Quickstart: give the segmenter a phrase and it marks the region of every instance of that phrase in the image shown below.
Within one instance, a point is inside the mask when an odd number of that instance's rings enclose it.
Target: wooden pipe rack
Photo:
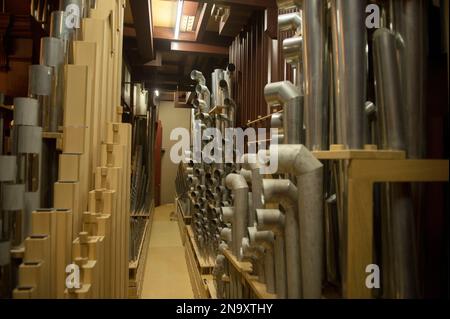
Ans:
[[[312,152],[320,161],[344,161],[347,168],[347,205],[346,217],[347,237],[344,244],[346,253],[344,262],[345,266],[343,280],[343,298],[372,298],[371,290],[364,285],[367,274],[365,270],[367,265],[374,263],[373,247],[374,243],[373,224],[373,187],[375,183],[386,182],[449,182],[449,160],[423,159],[406,159],[405,152],[401,151],[378,150],[371,145],[362,150],[346,150],[340,145],[333,145],[329,151],[316,151]]]
[[[43,133],[43,138],[56,139],[60,150],[58,182],[54,184],[54,209],[34,211],[32,218],[32,235],[25,240],[24,252],[17,252],[16,257],[24,259],[19,269],[19,284],[13,293],[14,298],[128,298],[129,263],[128,259],[131,158],[131,125],[122,122],[122,110],[120,106],[123,20],[125,0],[102,0],[90,12],[90,17],[82,19],[81,39],[73,42],[72,63],[64,65],[64,112],[62,132]],[[81,287],[77,289],[66,289],[66,267],[70,264],[79,265],[81,272]]]

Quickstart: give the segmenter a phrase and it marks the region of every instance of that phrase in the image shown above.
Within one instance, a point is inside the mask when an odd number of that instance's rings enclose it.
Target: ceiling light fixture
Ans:
[[[175,30],[175,39],[179,39],[181,20],[182,19],[183,5],[184,1],[182,0],[178,0],[177,11],[176,23]]]

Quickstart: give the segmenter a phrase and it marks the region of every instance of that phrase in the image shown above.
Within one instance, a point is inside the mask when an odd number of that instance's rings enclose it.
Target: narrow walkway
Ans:
[[[146,299],[193,299],[194,297],[186,262],[185,255],[175,211],[173,203],[168,205],[160,206],[155,209],[153,223],[150,238],[142,291],[141,298]]]

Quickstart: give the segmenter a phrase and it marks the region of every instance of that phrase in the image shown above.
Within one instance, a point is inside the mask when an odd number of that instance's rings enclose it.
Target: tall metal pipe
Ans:
[[[393,275],[394,280],[393,295],[397,298],[414,298],[418,296],[417,273],[417,260],[415,242],[415,220],[409,185],[388,183],[385,188],[388,195],[386,214],[382,217],[387,219],[387,226],[391,228],[391,234],[388,229],[387,245],[384,245],[384,249],[392,250],[393,265],[392,273],[386,273],[387,277]],[[385,149],[404,150],[406,146],[405,130],[403,125],[402,94],[400,72],[397,61],[396,38],[394,33],[385,28],[380,28],[374,34],[374,63],[376,86],[376,100],[377,98],[379,128],[381,140],[381,146]]]
[[[271,145],[270,152],[276,154],[278,158],[278,173],[290,173],[297,177],[298,199],[298,213],[300,241],[300,247],[302,291],[303,298],[321,298],[322,277],[323,267],[323,195],[322,191],[323,177],[323,166],[304,145]]]
[[[377,116],[381,138],[381,145],[383,149],[404,150],[406,146],[405,143],[405,133],[402,108],[402,90],[400,80],[400,74],[396,56],[396,39],[394,33],[384,28],[380,28],[375,32],[373,37],[374,51],[374,64],[376,87],[376,103],[378,110]]]
[[[285,240],[286,265],[287,271],[287,297],[295,299],[301,298],[301,273],[299,265],[301,264],[300,257],[300,249],[299,244],[300,240],[299,235],[299,227],[297,202],[298,192],[297,188],[290,180],[276,179],[262,179],[264,199],[265,203],[280,203],[284,210],[285,216],[285,226],[284,230]]]
[[[366,77],[367,63],[365,14],[366,0],[331,0],[331,13],[333,45],[334,92],[336,119],[337,139],[337,143],[351,149],[359,149],[363,148],[364,142],[364,104],[366,101]]]
[[[304,0],[302,8],[303,54],[302,64],[303,68],[304,96],[304,105],[306,117],[306,146],[312,150],[320,150],[326,148],[327,125],[328,99],[328,79],[327,74],[328,70],[327,61],[327,35],[326,10],[327,0]]]
[[[425,35],[426,33],[425,21],[427,6],[426,1],[420,0],[413,1],[409,0],[401,0],[399,1],[392,1],[393,7],[393,22],[392,24],[393,30],[402,44],[397,46],[399,54],[401,84],[402,88],[403,114],[405,121],[405,138],[407,154],[409,158],[421,158],[425,156],[425,134],[417,134],[417,132],[425,132],[425,127],[424,104],[426,65],[425,67],[426,51]]]

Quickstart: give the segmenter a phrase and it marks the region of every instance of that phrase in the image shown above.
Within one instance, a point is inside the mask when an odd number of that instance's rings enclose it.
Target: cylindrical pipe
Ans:
[[[300,63],[302,57],[303,41],[303,37],[299,36],[297,37],[293,37],[283,40],[283,55],[286,62],[287,63],[297,67],[298,63]]]
[[[302,12],[303,30],[303,56],[304,90],[304,105],[306,117],[306,146],[311,150],[320,150],[326,148],[325,141],[326,136],[327,120],[326,118],[327,110],[328,79],[327,74],[328,70],[327,65],[327,32],[328,30],[326,20],[326,0],[307,0],[303,2]],[[348,14],[354,14],[353,12]]]
[[[197,82],[202,85],[204,85],[206,84],[206,80],[202,73],[203,72],[201,72],[197,70],[193,70],[190,75],[191,79],[196,81]]]
[[[31,98],[14,98],[14,125],[16,126],[20,125],[31,126],[37,126],[39,121],[39,105],[38,100]]]
[[[248,186],[246,181],[244,177],[238,174],[229,174],[226,178],[226,186],[233,191],[234,197],[234,208],[235,210],[233,218],[233,252],[238,260],[242,259],[241,258],[240,253],[240,246],[242,242],[242,238],[245,236],[248,220],[247,221],[248,212]]]
[[[376,84],[376,103],[378,110],[377,116],[381,138],[381,145],[383,149],[405,150],[404,126],[402,117],[404,114],[401,109],[402,105],[402,92],[400,82],[400,74],[396,54],[396,39],[394,34],[386,28],[381,28],[374,32],[373,40],[374,46],[374,69]]]
[[[394,31],[401,37],[401,46],[398,46],[400,55],[400,68],[401,82],[403,97],[403,113],[405,121],[405,139],[407,150],[407,154],[409,158],[421,158],[425,156],[425,134],[417,134],[417,132],[425,132],[424,99],[425,94],[426,56],[426,46],[425,42],[426,28],[425,18],[427,13],[427,1],[419,0],[414,1],[408,0],[402,0],[400,1],[392,1],[394,5],[394,18],[393,25]]]
[[[271,83],[266,85],[264,91],[265,100],[269,106],[282,105],[295,98],[301,96],[299,89],[290,82],[288,81],[284,81],[280,82]]]
[[[289,13],[283,14],[278,16],[278,27],[280,32],[288,31],[291,30],[296,30],[297,34],[301,31],[302,23],[302,19],[299,13],[297,12],[291,12],[293,13]]]
[[[275,270],[273,248],[274,236],[273,232],[269,231],[257,231],[255,227],[248,227],[248,237],[252,246],[262,245],[265,250],[264,257],[264,275],[266,284],[266,288],[267,292],[273,294],[276,292],[275,277]]]
[[[396,58],[396,37],[389,29],[381,28],[374,33],[374,62],[376,86],[376,92],[378,112],[377,117],[379,122],[381,142],[382,147],[386,149],[395,149],[402,150],[406,149],[406,140],[402,117],[404,113],[402,109],[402,97],[400,73]],[[388,240],[389,245],[384,245],[385,249],[392,249],[393,263],[393,272],[386,275],[393,276],[395,284],[393,295],[398,298],[414,298],[418,296],[417,285],[417,263],[415,249],[414,214],[408,185],[400,184],[387,184],[386,188],[389,198],[387,202],[387,212],[385,217],[392,228],[392,233]]]
[[[298,96],[288,101],[284,106],[283,128],[284,130],[284,144],[300,144],[303,139],[303,103],[304,99],[303,96]]]
[[[43,65],[31,65],[29,68],[29,94],[35,96],[50,96],[52,91],[52,77],[53,71],[51,67]]]
[[[299,235],[299,227],[297,203],[298,191],[295,185],[289,180],[267,179],[263,179],[264,200],[269,203],[280,203],[285,212],[285,227],[284,231],[285,237],[286,265],[287,271],[287,288],[288,298],[296,299],[301,298],[301,274],[299,265],[301,264],[300,257],[300,249],[299,244],[300,240]]]
[[[277,209],[257,209],[257,230],[262,231],[269,230],[273,232],[275,236],[274,241],[275,274],[276,292],[278,298],[285,299],[287,295],[287,273],[296,269],[286,269],[285,242],[284,234],[285,220],[285,216]]]
[[[271,128],[283,128],[283,113],[273,113],[271,117]]]
[[[323,166],[305,146],[301,145],[272,145],[269,152],[278,156],[278,173],[289,173],[297,176],[299,225],[302,291],[303,298],[321,298],[322,275],[323,269],[322,261],[323,257],[323,196],[322,191]]]
[[[366,72],[367,68],[366,37],[365,13],[366,1],[362,0],[332,0],[331,5],[333,48],[333,58],[336,123],[337,135],[337,143],[351,149],[359,149],[363,148],[364,142],[364,104],[366,100]]]

